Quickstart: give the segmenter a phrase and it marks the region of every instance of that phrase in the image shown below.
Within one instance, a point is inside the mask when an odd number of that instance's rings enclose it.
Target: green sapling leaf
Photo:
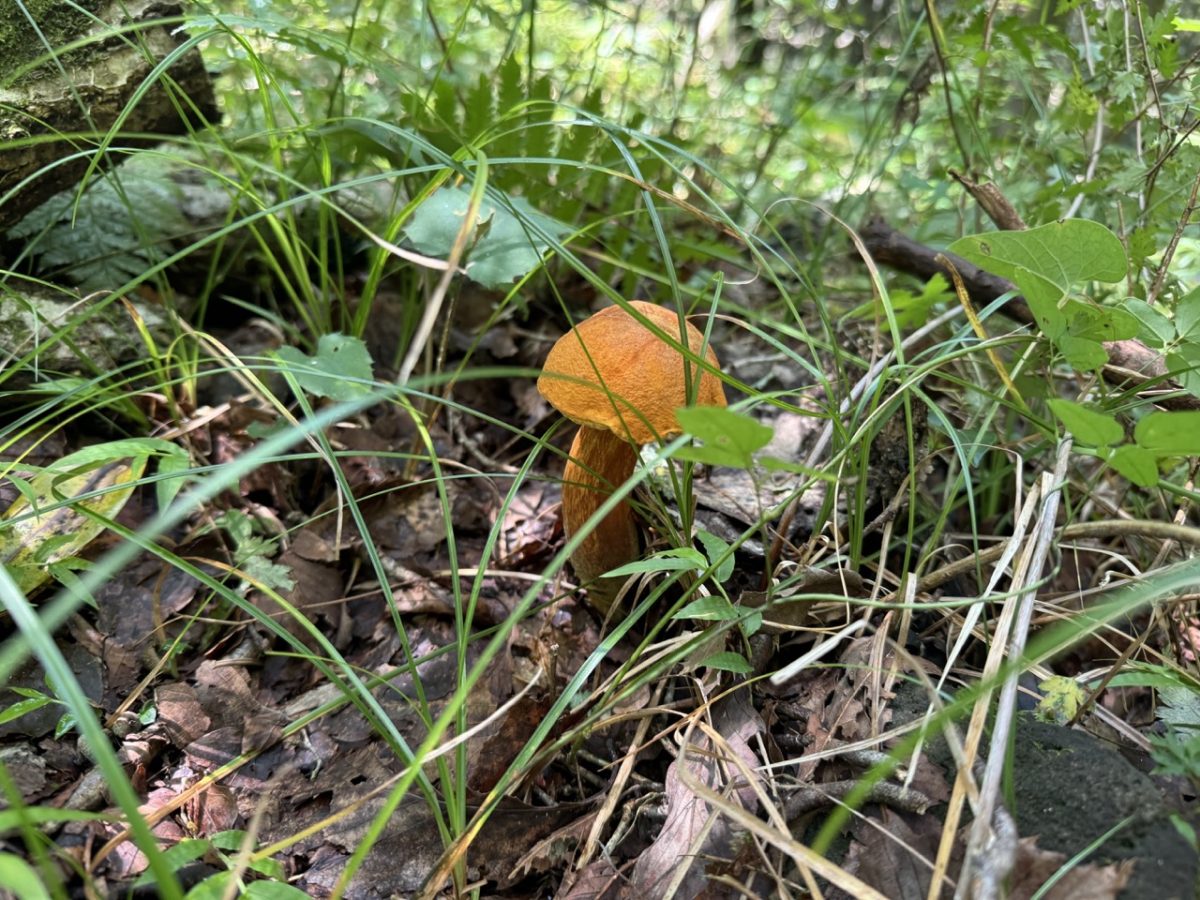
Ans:
[[[1176,306],[1174,319],[1176,335],[1181,342],[1200,343],[1200,288],[1196,288],[1183,297]]]
[[[1163,411],[1151,413],[1137,422],[1134,433],[1136,444],[1157,456],[1200,456],[1200,411],[1184,411]]]
[[[714,565],[724,556],[726,556],[715,571],[714,576],[718,583],[722,583],[732,576],[734,568],[734,557],[732,553],[728,553],[730,545],[719,537],[705,530],[698,530],[696,536],[703,547],[710,565]]]
[[[308,357],[294,347],[283,347],[277,351],[277,355],[303,388],[314,395],[340,401],[355,399],[369,393],[372,376],[372,363],[365,344],[357,338],[336,333],[324,335],[319,339],[317,355]]]
[[[1121,308],[1136,318],[1138,322],[1137,338],[1149,346],[1160,347],[1174,338],[1176,331],[1175,322],[1141,299],[1130,297],[1122,301]]]
[[[730,651],[725,651],[713,655],[702,661],[701,665],[707,668],[731,672],[735,674],[746,675],[752,673],[752,668],[747,660],[740,654]]]
[[[1158,468],[1155,454],[1133,444],[1126,444],[1113,451],[1108,462],[1115,470],[1134,484],[1143,487],[1154,487],[1158,480]]]
[[[1104,448],[1118,443],[1124,438],[1124,430],[1114,416],[1090,408],[1084,405],[1063,399],[1050,399],[1048,404],[1055,415],[1076,440],[1083,444]]]
[[[680,427],[704,443],[702,447],[683,447],[674,454],[679,458],[708,464],[747,469],[753,465],[753,454],[769,443],[773,436],[773,429],[744,414],[720,407],[707,406],[677,409],[676,414]]]

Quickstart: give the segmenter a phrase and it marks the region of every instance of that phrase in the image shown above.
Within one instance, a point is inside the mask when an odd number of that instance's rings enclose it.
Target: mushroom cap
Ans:
[[[561,413],[582,426],[607,430],[638,445],[682,433],[674,411],[688,402],[684,379],[685,357],[618,305],[601,310],[565,334],[551,349],[537,384],[539,392]],[[691,376],[696,404],[726,406],[721,380],[692,361]],[[667,334],[679,336],[679,321],[675,312],[643,301],[631,301],[630,306]],[[687,345],[697,356],[704,341],[700,331],[687,322]],[[706,347],[705,358],[714,369],[720,366],[712,347]]]

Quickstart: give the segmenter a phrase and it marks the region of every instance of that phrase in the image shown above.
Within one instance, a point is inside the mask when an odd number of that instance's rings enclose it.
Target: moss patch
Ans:
[[[47,63],[14,79],[14,73],[29,63],[47,53],[47,45],[53,49],[60,48],[88,31],[94,24],[94,19],[88,13],[97,14],[103,5],[102,0],[77,0],[72,4],[63,3],[59,0],[24,0],[24,13],[19,10],[0,18],[0,58],[3,62],[0,72],[0,86],[27,79],[53,68],[53,63]],[[68,61],[72,54],[66,54],[62,58]]]

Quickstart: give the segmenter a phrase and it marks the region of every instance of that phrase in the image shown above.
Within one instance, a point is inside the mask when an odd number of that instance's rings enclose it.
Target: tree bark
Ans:
[[[37,24],[37,30],[17,11],[10,11],[0,22],[0,159],[0,232],[7,229],[48,197],[74,184],[85,172],[99,143],[123,114],[117,146],[148,146],[155,140],[123,136],[181,134],[219,119],[212,86],[196,47],[177,58],[143,95],[133,100],[154,68],[186,40],[175,22],[156,23],[182,14],[181,4],[154,0],[86,0],[79,4],[26,4]],[[32,68],[31,64],[44,55],[46,43],[56,50],[55,58]],[[81,39],[87,42],[66,53],[57,50]],[[109,159],[118,163],[124,155],[111,154]]]

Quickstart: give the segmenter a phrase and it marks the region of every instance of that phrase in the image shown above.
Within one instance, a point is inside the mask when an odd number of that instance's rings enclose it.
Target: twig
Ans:
[[[988,900],[999,895],[999,887],[1009,872],[1014,855],[1009,852],[1004,836],[1004,817],[995,815],[1000,808],[999,797],[1003,775],[1008,758],[1007,747],[1015,719],[1019,671],[1013,670],[1007,675],[1001,688],[983,780],[980,787],[979,802],[970,834],[956,898],[969,895],[975,900]],[[1044,473],[1042,479],[1042,506],[1028,562],[1024,567],[1024,590],[1020,597],[1006,654],[1008,659],[1018,659],[1023,654],[1032,618],[1037,592],[1036,584],[1040,581],[1051,547],[1055,523],[1073,443],[1068,438],[1061,443],[1053,473]],[[1002,852],[1008,857],[1008,868],[1001,873],[997,864]]]

